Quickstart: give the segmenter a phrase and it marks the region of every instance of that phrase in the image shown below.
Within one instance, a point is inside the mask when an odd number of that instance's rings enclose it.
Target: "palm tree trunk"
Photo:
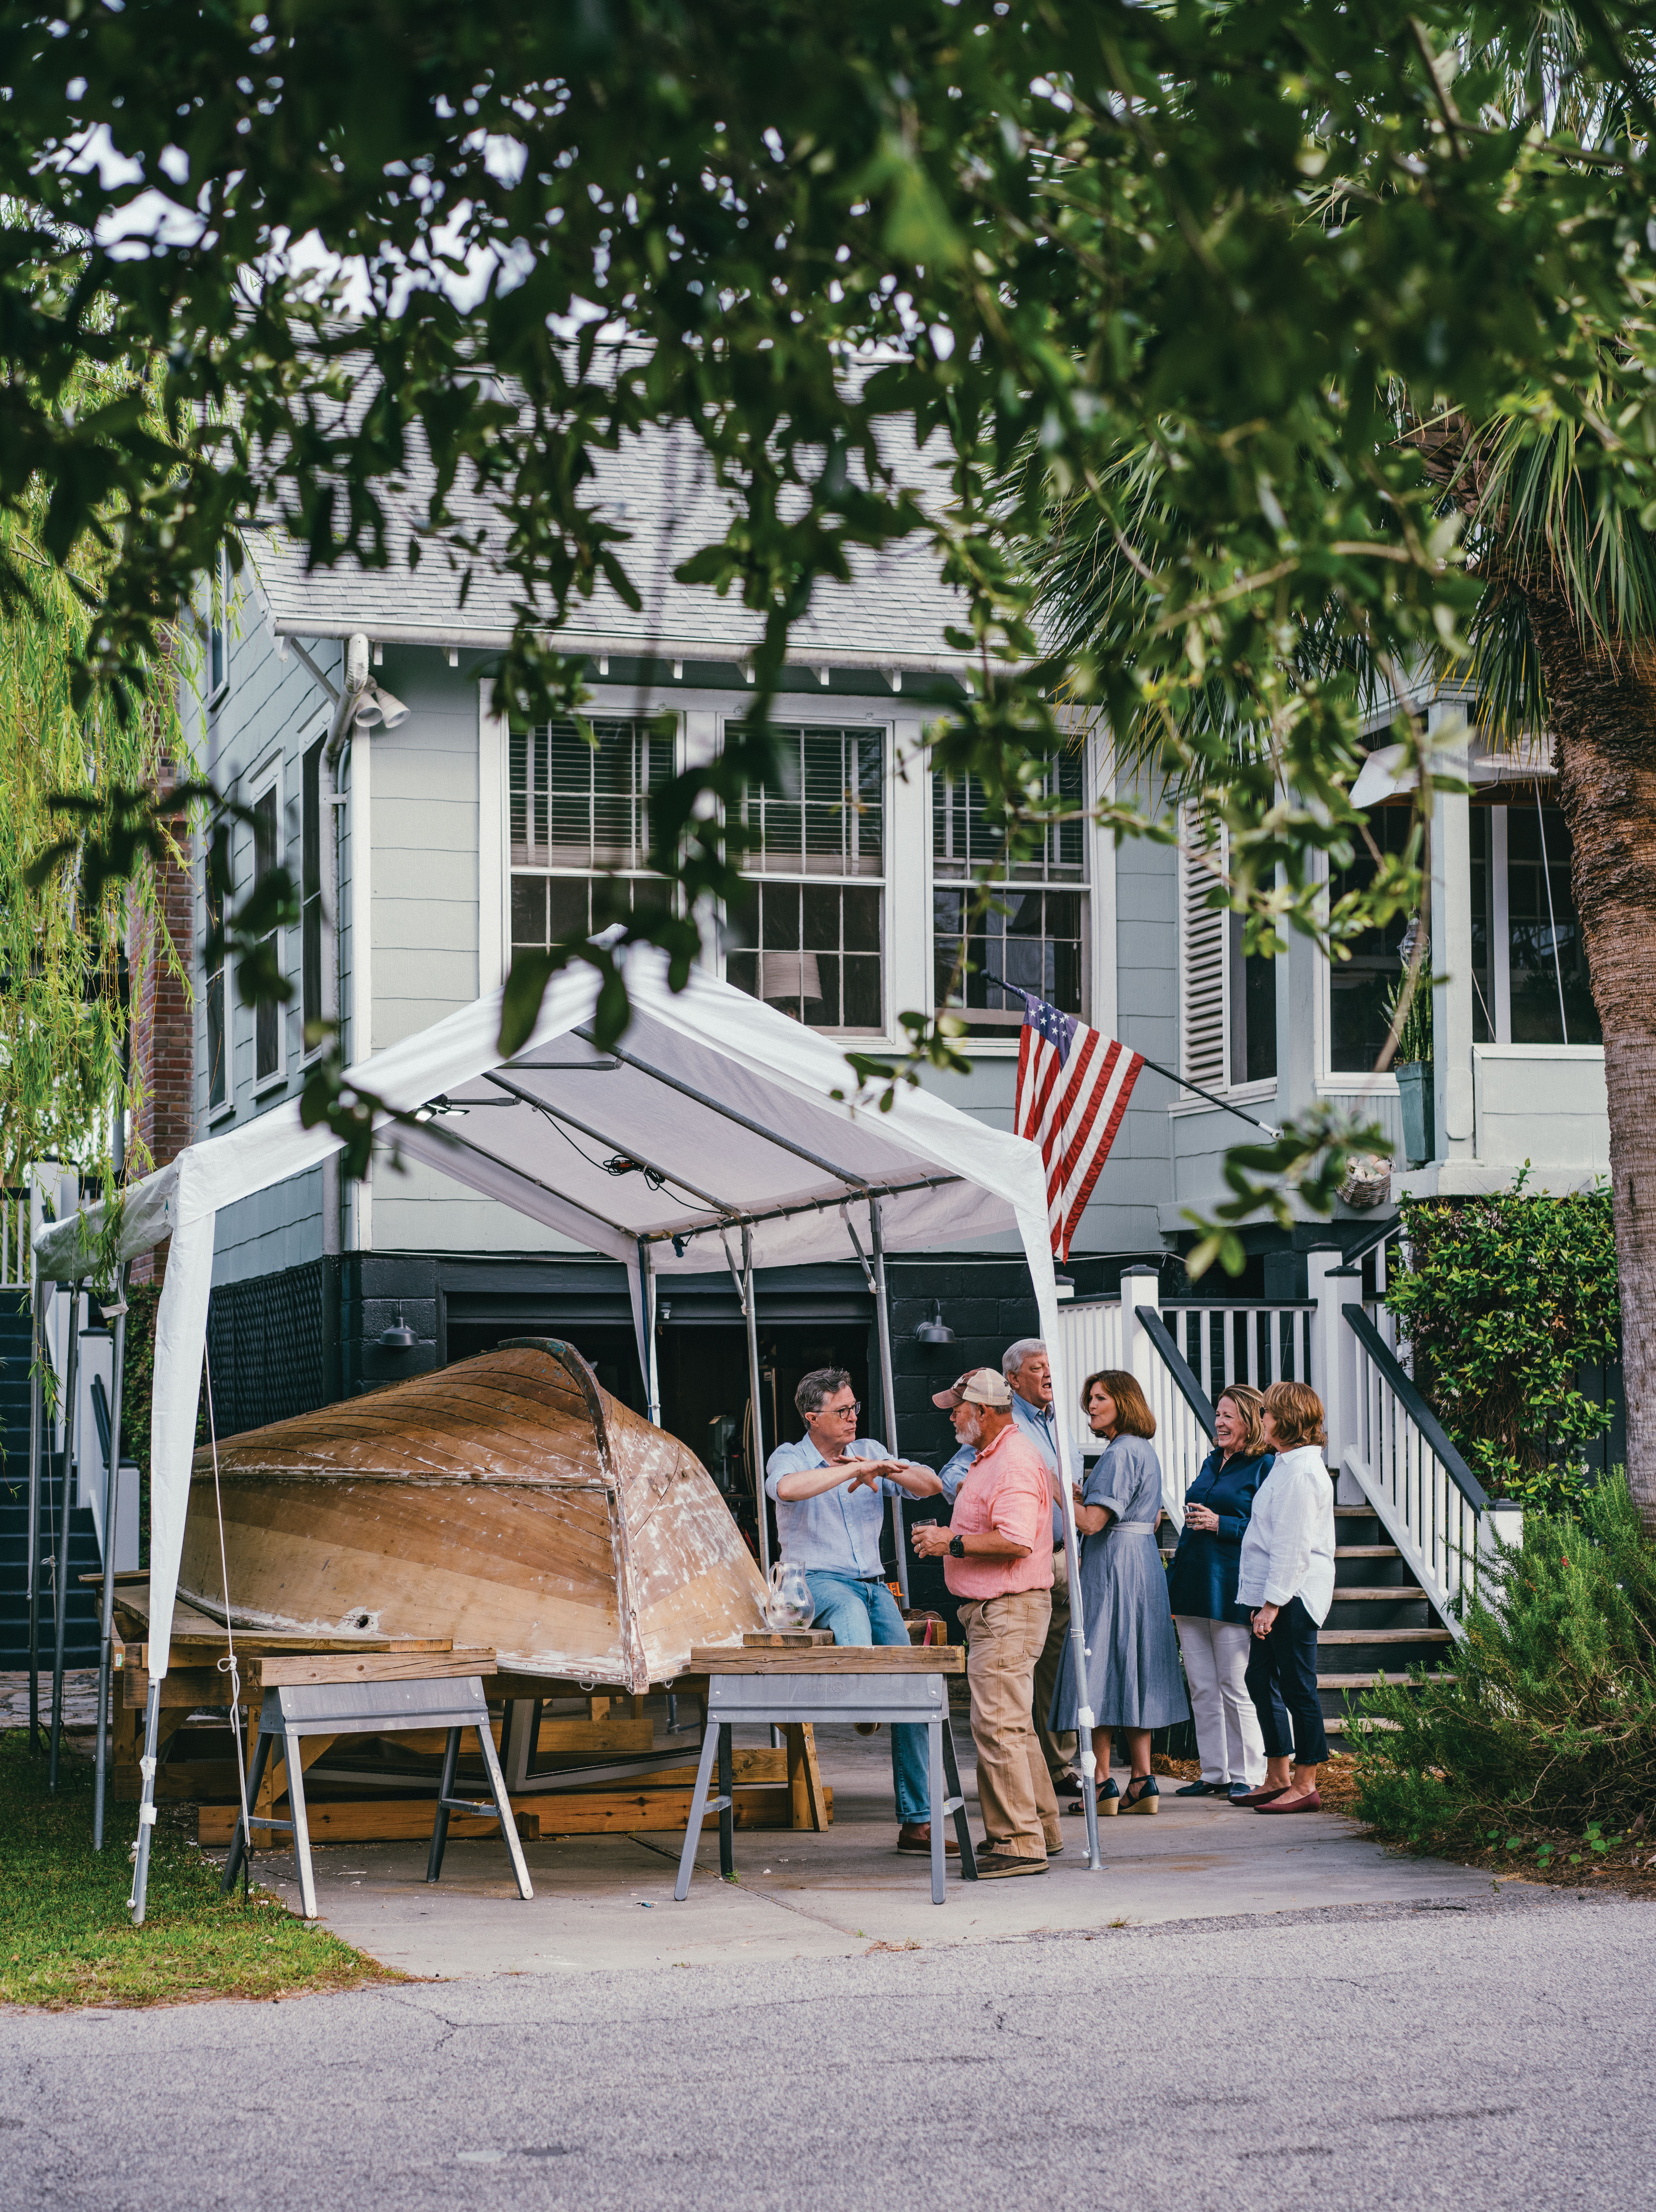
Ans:
[[[1560,798],[1574,842],[1573,880],[1592,988],[1604,1038],[1615,1236],[1621,1299],[1628,1480],[1647,1534],[1656,1537],[1656,657],[1634,648],[1614,656],[1586,643],[1562,595],[1531,588],[1525,594],[1545,679],[1560,775]]]

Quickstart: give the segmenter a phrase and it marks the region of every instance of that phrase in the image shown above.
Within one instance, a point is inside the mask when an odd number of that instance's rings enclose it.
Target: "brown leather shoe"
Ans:
[[[930,1821],[919,1823],[905,1823],[900,1826],[896,1848],[901,1852],[923,1853],[929,1856],[931,1849],[931,1832]],[[952,1837],[946,1837],[944,1845],[945,1856],[959,1856],[959,1844]]]
[[[1047,1859],[1018,1856],[992,1851],[982,1851],[976,1854],[975,1863],[980,1880],[1042,1875],[1047,1870]]]

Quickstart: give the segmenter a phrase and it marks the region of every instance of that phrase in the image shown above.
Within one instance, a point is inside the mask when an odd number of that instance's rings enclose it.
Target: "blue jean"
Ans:
[[[907,1645],[910,1639],[900,1609],[885,1584],[831,1571],[806,1570],[806,1579],[816,1609],[813,1625],[831,1629],[837,1646]],[[924,1823],[930,1820],[927,1734],[925,1728],[903,1723],[890,1728],[894,1785],[897,1815],[901,1823]]]

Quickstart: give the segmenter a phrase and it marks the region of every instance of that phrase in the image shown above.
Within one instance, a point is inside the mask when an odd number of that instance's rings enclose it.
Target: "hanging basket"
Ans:
[[[1368,1210],[1385,1205],[1390,1197],[1391,1170],[1388,1163],[1378,1154],[1358,1154],[1351,1159],[1338,1194],[1344,1203],[1355,1210]]]

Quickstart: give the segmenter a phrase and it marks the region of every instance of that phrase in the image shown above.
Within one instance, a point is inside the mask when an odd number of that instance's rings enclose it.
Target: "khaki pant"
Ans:
[[[1062,1844],[1056,1797],[1032,1720],[1033,1677],[1051,1620],[1051,1592],[1039,1589],[959,1604],[958,1619],[968,1642],[967,1671],[971,1698],[971,1724],[977,1759],[978,1790],[987,1844],[1009,1855],[1042,1858]]]
[[[1050,1626],[1034,1669],[1034,1717],[1037,1734],[1048,1772],[1054,1780],[1075,1763],[1078,1740],[1074,1731],[1053,1732],[1046,1724],[1061,1668],[1069,1663],[1068,1647],[1071,1623],[1070,1595],[1065,1554],[1060,1547],[1053,1555],[1054,1577]]]

